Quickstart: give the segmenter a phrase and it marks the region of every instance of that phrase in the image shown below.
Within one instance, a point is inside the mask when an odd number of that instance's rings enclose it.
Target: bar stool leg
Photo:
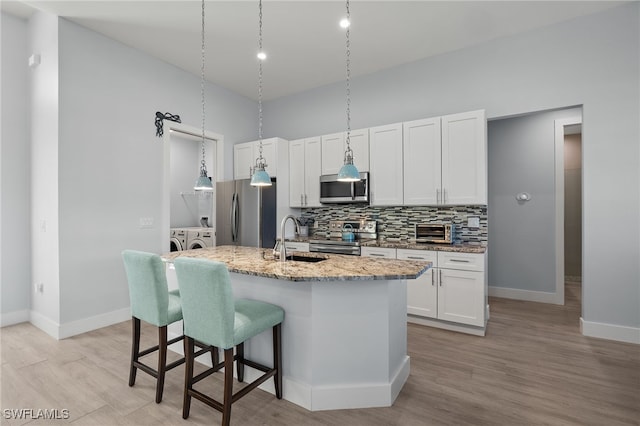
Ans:
[[[273,327],[273,358],[274,356],[273,364],[277,371],[274,377],[274,381],[275,391],[277,399],[282,399],[282,363],[281,340],[281,323],[280,323]]]
[[[162,399],[164,382],[166,370],[167,346],[167,326],[163,326],[158,328],[159,332],[159,345],[157,377],[156,394],[156,403],[160,403]]]
[[[194,360],[194,340],[186,335],[184,341],[185,367],[185,380],[183,400],[183,419],[188,419],[190,411],[191,396],[190,392],[193,387],[192,378],[193,380]]]
[[[129,382],[130,387],[135,384],[137,368],[135,365],[139,358],[140,336],[140,321],[138,318],[132,317],[132,337],[131,360]]]
[[[224,356],[224,366],[225,370],[224,385],[224,394],[223,407],[222,426],[229,426],[230,422],[231,411],[233,390],[233,365],[234,359],[233,348],[225,349]]]
[[[237,345],[236,349],[237,373],[237,377],[239,382],[243,382],[244,376],[244,342]]]

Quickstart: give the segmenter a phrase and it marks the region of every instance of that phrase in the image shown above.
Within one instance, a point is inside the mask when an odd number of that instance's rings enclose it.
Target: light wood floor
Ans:
[[[491,318],[486,337],[478,337],[409,324],[408,349],[411,359],[411,375],[393,407],[385,408],[310,412],[260,390],[255,390],[232,407],[232,425],[638,425],[640,420],[640,346],[584,337],[578,332],[580,287],[567,286],[568,305],[564,307],[491,298]],[[31,422],[35,424],[60,424],[66,422],[83,425],[219,425],[221,414],[194,400],[188,421],[181,419],[183,368],[179,367],[168,374],[162,404],[154,404],[154,379],[140,371],[134,388],[127,387],[130,337],[130,324],[126,322],[61,341],[55,341],[28,323],[2,328],[1,408],[48,408],[69,409],[69,420]],[[221,374],[215,374],[203,387],[209,391],[221,391]],[[1,424],[26,424],[7,419],[2,415]]]

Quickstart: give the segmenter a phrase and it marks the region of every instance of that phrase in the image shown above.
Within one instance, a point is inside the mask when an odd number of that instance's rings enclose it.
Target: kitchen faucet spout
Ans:
[[[281,262],[285,262],[286,258],[285,230],[286,223],[289,219],[293,220],[295,225],[296,233],[300,233],[299,223],[295,216],[292,215],[288,215],[282,219],[281,223],[281,227],[280,232],[281,230],[280,241],[280,258]]]

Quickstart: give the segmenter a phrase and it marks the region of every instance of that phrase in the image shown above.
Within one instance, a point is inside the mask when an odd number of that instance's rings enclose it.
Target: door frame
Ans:
[[[171,186],[170,175],[170,160],[171,134],[175,132],[198,139],[198,143],[202,138],[202,129],[168,120],[164,120],[163,147],[163,174],[162,197],[162,217],[161,221],[162,231],[162,235],[161,246],[163,250],[168,250],[170,237],[170,191]],[[215,158],[214,175],[210,174],[212,178],[215,187],[215,182],[224,181],[224,136],[216,133],[205,130],[205,139],[212,142],[211,156],[207,160],[210,165],[214,165],[214,152]],[[215,224],[215,207],[211,219],[213,224]],[[194,168],[194,183],[198,171]]]
[[[564,224],[564,152],[565,126],[582,124],[582,117],[578,116],[554,120],[555,132],[555,202],[556,206],[555,213],[555,231],[556,237],[555,241],[556,259],[556,289],[554,303],[560,305],[565,305],[565,290],[564,245],[565,241],[564,234],[565,229]]]

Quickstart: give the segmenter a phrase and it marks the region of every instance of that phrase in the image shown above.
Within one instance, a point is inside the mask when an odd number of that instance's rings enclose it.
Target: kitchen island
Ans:
[[[283,372],[283,398],[310,410],[320,410],[391,406],[409,376],[410,364],[407,354],[406,279],[416,279],[432,265],[428,262],[367,258],[352,256],[300,253],[300,260],[288,260],[284,263],[274,259],[270,249],[228,246],[169,253],[163,257],[169,262],[168,278],[171,287],[175,286],[175,273],[170,262],[181,255],[225,262],[229,269],[235,297],[261,300],[281,306],[285,311],[285,319],[282,326]],[[263,333],[245,344],[245,353],[257,361],[271,365],[271,333]],[[272,381],[267,381],[261,388],[274,393]],[[258,372],[249,370],[246,379],[251,380],[258,376]]]

